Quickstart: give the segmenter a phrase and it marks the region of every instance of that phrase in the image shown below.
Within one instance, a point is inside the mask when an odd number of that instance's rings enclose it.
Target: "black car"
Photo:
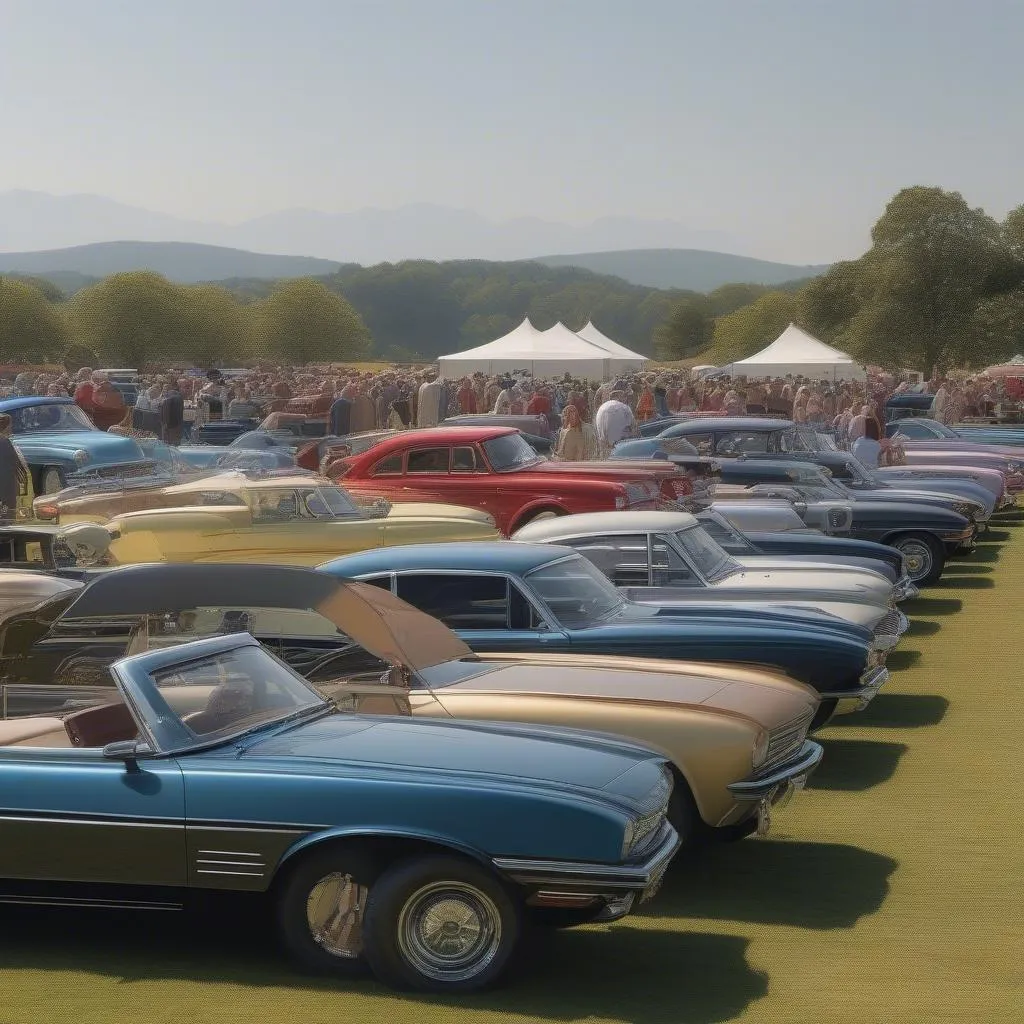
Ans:
[[[940,504],[930,504],[913,501],[877,501],[863,498],[842,489],[818,466],[801,460],[755,459],[723,459],[720,465],[722,483],[742,486],[760,497],[816,502],[839,501],[852,512],[850,537],[889,545],[899,550],[906,560],[907,573],[916,585],[933,584],[942,574],[947,556],[962,548],[973,549],[977,528],[967,517]]]

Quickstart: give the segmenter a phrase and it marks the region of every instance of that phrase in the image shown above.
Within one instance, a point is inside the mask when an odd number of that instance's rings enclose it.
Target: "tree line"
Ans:
[[[873,228],[871,247],[860,259],[836,264],[824,276],[775,288],[752,284],[729,284],[708,293],[648,288],[573,267],[553,268],[530,262],[412,261],[368,267],[347,264],[330,276],[287,281],[237,280],[214,284],[178,285],[147,271],[118,274],[91,283],[67,298],[51,281],[0,277],[0,359],[7,363],[61,361],[71,345],[107,366],[186,361],[200,366],[268,359],[289,364],[374,358],[401,362],[434,360],[438,355],[487,342],[511,330],[527,315],[541,329],[560,321],[577,331],[591,318],[603,331],[635,350],[667,360],[701,357],[718,365],[747,356],[771,341],[792,321],[865,362],[932,372],[962,365],[980,368],[1024,348],[1024,206],[1014,210],[1000,223],[953,191],[915,186],[897,193]]]
[[[871,248],[858,260],[836,263],[827,273],[791,290],[762,290],[752,301],[730,311],[716,309],[711,296],[687,297],[678,302],[656,332],[657,349],[662,358],[685,358],[706,352],[707,361],[720,365],[754,354],[793,322],[865,363],[939,374],[955,367],[983,368],[1024,349],[1024,206],[1016,208],[1000,223],[980,209],[971,209],[960,193],[920,186],[902,190],[891,200],[871,231]]]

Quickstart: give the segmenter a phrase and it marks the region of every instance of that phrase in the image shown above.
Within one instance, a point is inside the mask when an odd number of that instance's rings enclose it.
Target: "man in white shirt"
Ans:
[[[625,401],[625,392],[615,391],[597,410],[594,421],[601,457],[606,457],[618,441],[635,435],[636,423],[634,415]]]

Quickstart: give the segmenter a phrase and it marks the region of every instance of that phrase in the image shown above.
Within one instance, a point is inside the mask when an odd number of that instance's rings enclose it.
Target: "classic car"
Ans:
[[[95,524],[83,523],[66,526],[33,523],[13,525],[0,525],[0,569],[29,569],[52,572],[104,564],[111,539],[108,530]]]
[[[87,468],[94,473],[106,476],[129,476],[150,474],[155,466],[133,439],[99,430],[72,399],[56,397],[16,397],[0,399],[0,413],[5,413],[12,418],[12,440],[31,469],[35,494],[49,494],[61,489],[69,475]]]
[[[951,507],[980,525],[986,524],[995,510],[997,500],[988,489],[971,480],[955,478],[933,478],[926,480],[885,480],[876,475],[875,471],[866,467],[852,454],[841,451],[818,450],[813,452],[795,452],[786,456],[787,461],[802,461],[823,467],[836,482],[855,497],[864,496],[877,501],[914,501]],[[739,459],[775,459],[776,456],[753,453],[741,455]]]
[[[531,523],[513,535],[513,540],[531,543],[546,543],[569,547],[584,555],[631,601],[665,607],[708,601],[748,601],[823,611],[872,630],[874,649],[890,651],[909,627],[906,617],[896,609],[893,586],[885,577],[870,570],[811,562],[796,566],[767,558],[756,569],[741,563],[725,552],[690,513],[663,511],[584,514]]]
[[[663,756],[625,740],[541,727],[345,714],[245,633],[136,654],[112,665],[117,695],[62,716],[0,722],[0,899],[29,904],[175,909],[197,890],[229,891],[273,902],[282,945],[303,966],[348,977],[368,967],[385,985],[447,993],[474,991],[498,981],[517,953],[531,908],[595,907],[617,918],[656,890],[679,841],[666,816],[673,778]],[[352,589],[323,595],[360,616],[360,593]],[[378,595],[370,613],[380,619]]]
[[[975,427],[964,425],[952,427],[930,418],[915,417],[905,420],[896,419],[886,426],[887,437],[899,434],[909,442],[942,442],[944,447],[959,447],[965,449],[978,449],[983,451],[995,449],[1024,460],[1024,429],[1011,427]]]
[[[883,652],[873,651],[870,630],[820,612],[695,602],[687,607],[661,608],[627,601],[601,572],[571,548],[542,544],[481,542],[472,544],[411,545],[347,556],[319,566],[319,571],[391,588],[400,598],[446,623],[477,652],[542,652],[745,663],[780,669],[817,690],[822,700],[813,723],[819,727],[837,711],[853,711],[868,704],[888,677]]]
[[[988,491],[997,512],[1016,506],[1016,498],[1007,488],[1006,476],[1001,470],[955,465],[894,465],[879,467],[872,470],[872,476],[880,482],[907,485],[931,486],[932,481],[955,480],[971,481]]]
[[[492,514],[501,532],[508,534],[534,518],[576,512],[655,507],[662,498],[676,498],[676,484],[689,486],[680,473],[667,462],[554,462],[540,457],[519,432],[511,428],[477,426],[436,428],[403,432],[385,439],[365,451],[334,462],[328,472],[356,494],[380,495],[392,501],[413,497],[429,501],[447,501],[481,508]]]
[[[141,439],[139,443],[144,452],[156,461],[161,470],[167,472],[193,472],[197,470],[252,469],[296,469],[296,462],[292,449],[285,444],[259,444],[255,438],[277,441],[272,434],[257,431],[244,435],[230,445],[224,446],[203,445],[199,444],[171,446],[157,440]]]
[[[890,545],[900,551],[906,559],[907,574],[916,585],[931,584],[942,575],[947,556],[962,548],[973,548],[977,527],[958,511],[930,502],[912,502],[876,501],[859,497],[849,501],[850,492],[845,490],[819,467],[797,461],[729,459],[722,462],[722,479],[755,498],[778,497],[796,501],[813,501],[846,500],[852,515],[851,536]]]
[[[547,653],[476,656],[442,624],[386,594],[362,591],[362,597],[380,616],[358,619],[346,615],[343,601],[311,601],[333,577],[283,567],[153,565],[111,570],[92,579],[84,589],[57,591],[49,602],[42,602],[37,584],[0,631],[6,717],[55,716],[104,698],[112,686],[108,666],[130,651],[160,648],[245,629],[341,707],[372,713],[498,720],[590,729],[627,736],[661,751],[672,760],[677,789],[669,807],[670,819],[683,841],[692,844],[707,838],[731,839],[768,828],[772,806],[789,796],[821,753],[805,737],[818,701],[813,691],[777,673],[743,666]],[[379,656],[383,643],[392,645],[390,662]]]
[[[751,501],[707,507],[695,511],[696,519],[717,542],[743,565],[754,568],[783,556],[790,565],[811,562],[855,566],[879,572],[893,584],[896,600],[901,601],[916,597],[919,592],[906,573],[905,560],[902,554],[889,546],[845,537],[835,537],[808,530],[796,511],[773,501],[768,507]],[[731,520],[739,511],[744,524],[742,530]]]
[[[902,419],[886,424],[886,435],[892,437],[898,436],[902,439],[906,465],[933,468],[938,466],[957,465],[997,470],[1005,474],[1007,488],[1013,495],[1024,491],[1024,448],[972,442],[959,436],[933,436],[927,439],[920,436],[919,428],[933,434],[935,430],[950,430],[943,425],[926,419]]]
[[[499,536],[487,512],[462,507],[409,503],[370,508],[357,506],[345,491],[322,476],[285,474],[226,473],[163,487],[118,487],[107,491],[84,488],[36,501],[39,519],[66,523],[91,522],[106,524],[111,536],[109,556],[113,565],[152,561],[193,561],[226,562],[244,560],[297,565],[314,565],[332,555],[375,546],[437,540],[488,540]]]

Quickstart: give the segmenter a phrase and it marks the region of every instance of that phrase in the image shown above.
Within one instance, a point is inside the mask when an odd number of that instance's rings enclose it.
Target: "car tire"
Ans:
[[[58,467],[52,466],[45,466],[39,472],[39,484],[38,493],[41,495],[53,494],[63,489],[65,485],[62,471]]]
[[[302,967],[313,973],[348,978],[364,976],[368,971],[362,934],[368,894],[376,873],[371,858],[359,851],[333,847],[313,852],[302,858],[284,879],[277,898],[277,917],[281,940],[291,957]]]
[[[519,949],[524,913],[497,876],[471,861],[453,856],[425,856],[393,865],[376,880],[367,900],[363,931],[365,957],[378,980],[396,989],[451,993],[475,992],[495,985]]]
[[[906,560],[907,574],[917,586],[934,584],[941,576],[945,567],[946,553],[943,544],[927,533],[906,533],[890,539],[888,543],[901,552]]]
[[[683,850],[700,846],[712,838],[717,830],[709,826],[703,821],[688,782],[679,772],[674,772],[674,788],[668,804],[667,818],[679,837]]]
[[[834,698],[825,698],[820,701],[813,717],[808,731],[812,733],[826,726],[835,715],[838,705],[838,699]]]

